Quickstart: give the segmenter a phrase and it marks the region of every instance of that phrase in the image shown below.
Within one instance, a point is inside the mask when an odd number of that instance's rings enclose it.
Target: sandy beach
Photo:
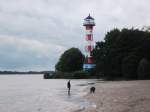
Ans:
[[[94,86],[96,87],[96,91],[95,94],[91,94],[89,93],[84,97],[93,103],[89,108],[84,108],[86,109],[75,111],[78,112],[150,112],[150,107],[149,109],[150,103],[150,80],[141,80],[137,81],[98,81]],[[89,85],[89,88],[86,90],[88,91],[90,87]]]

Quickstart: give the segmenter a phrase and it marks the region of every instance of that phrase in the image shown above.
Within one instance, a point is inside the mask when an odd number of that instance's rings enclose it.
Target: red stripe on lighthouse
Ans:
[[[92,35],[86,35],[86,40],[88,41],[92,41],[93,40]]]
[[[89,45],[87,45],[86,47],[85,45],[85,49],[87,52],[91,52],[93,50],[93,46]]]
[[[93,62],[93,57],[88,57],[87,62],[88,64],[92,64]]]

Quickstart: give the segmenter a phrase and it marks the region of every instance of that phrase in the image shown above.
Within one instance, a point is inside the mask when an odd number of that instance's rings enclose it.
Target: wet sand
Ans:
[[[93,103],[89,108],[82,109],[75,112],[150,112],[150,80],[140,81],[100,81],[94,85],[96,87],[96,91],[95,94],[91,94],[89,93],[84,97]],[[88,91],[90,87],[89,85],[89,88],[86,90]]]

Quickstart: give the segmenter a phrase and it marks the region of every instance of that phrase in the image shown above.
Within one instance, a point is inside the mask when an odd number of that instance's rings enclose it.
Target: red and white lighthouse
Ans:
[[[92,51],[94,47],[93,42],[93,28],[95,25],[94,18],[91,17],[89,13],[89,16],[84,19],[83,27],[84,25],[85,27],[86,33],[85,38],[86,42],[85,51],[86,52],[85,56],[85,60],[83,65],[83,69],[86,70],[88,70],[94,68],[95,66],[93,59],[93,57],[91,55],[91,51]]]

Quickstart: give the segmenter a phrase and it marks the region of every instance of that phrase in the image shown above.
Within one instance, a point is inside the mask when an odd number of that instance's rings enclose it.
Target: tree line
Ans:
[[[95,60],[96,65],[95,72],[101,74],[106,77],[111,78],[122,77],[128,79],[146,79],[150,78],[150,32],[145,31],[141,31],[137,29],[132,29],[134,28],[130,29],[124,29],[120,30],[118,29],[114,29],[107,33],[104,39],[104,41],[96,42],[96,46],[92,53],[93,56]]]
[[[150,77],[150,32],[146,31],[142,31],[137,29],[125,29],[125,28],[121,30],[117,29],[114,29],[106,33],[106,34],[103,41],[96,42],[96,45],[94,49],[91,54],[93,57],[95,61],[96,66],[92,71],[91,69],[90,73],[94,73],[95,77],[97,75],[99,76],[113,79],[114,78],[138,79],[149,79]],[[78,71],[82,70],[82,66],[84,61],[84,56],[78,48],[71,48],[67,50],[61,55],[61,56],[58,62],[55,67],[56,71],[67,72],[71,72]]]

